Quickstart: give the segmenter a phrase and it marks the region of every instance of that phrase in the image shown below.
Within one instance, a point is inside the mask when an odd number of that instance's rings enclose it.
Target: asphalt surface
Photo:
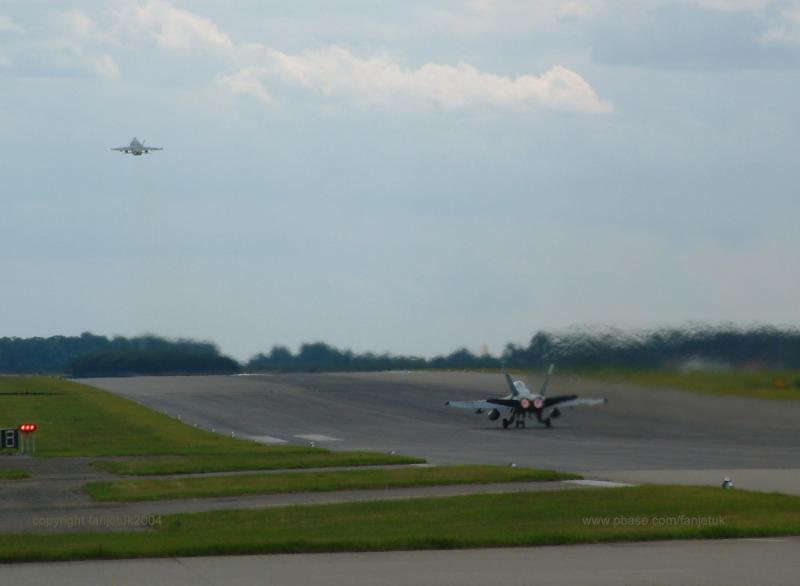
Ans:
[[[610,586],[629,585],[698,585],[751,586],[755,584],[794,585],[798,583],[796,555],[800,547],[800,538],[654,542],[636,544],[612,544],[478,550],[213,557],[19,564],[0,566],[0,584],[83,586],[90,584],[113,584],[117,586],[178,586],[202,584],[210,586],[263,586],[294,586],[301,584],[340,586],[466,586],[502,584],[511,586],[537,584],[562,585],[585,584]]]
[[[478,399],[506,394],[504,382],[498,374],[395,372],[389,373],[182,377],[144,377],[80,381],[111,391],[199,427],[264,442],[314,443],[331,449],[392,451],[424,457],[433,463],[500,463],[582,472],[589,477],[636,483],[718,484],[723,476],[732,476],[737,487],[799,493],[800,404],[698,395],[681,391],[592,383],[576,378],[556,377],[549,393],[609,398],[606,406],[567,411],[549,430],[532,422],[527,429],[504,429],[484,416],[443,406],[445,401]],[[0,565],[0,583],[51,584],[57,575],[59,584],[279,584],[529,584],[533,581],[552,584],[797,584],[794,559],[800,538],[781,539],[623,544],[484,550],[206,558]],[[148,529],[139,521],[166,512],[283,505],[298,502],[422,496],[412,490],[378,494],[357,491],[333,495],[259,495],[251,497],[97,506],[79,488],[84,482],[106,476],[81,458],[14,459],[14,468],[31,469],[34,479],[4,483],[0,505],[0,531],[28,531],[33,518],[44,531],[47,523],[75,523],[74,528],[54,526],[50,530],[103,530],[96,524],[121,521],[125,530]],[[577,489],[581,487],[550,482],[543,486],[433,487],[442,494],[479,490]],[[532,377],[526,381],[533,390],[541,382]]]
[[[549,430],[531,421],[526,429],[506,429],[482,415],[443,406],[446,400],[477,399],[507,394],[504,378],[496,374],[448,372],[391,372],[383,373],[183,377],[146,377],[84,380],[80,381],[121,395],[200,427],[261,441],[316,442],[320,447],[388,451],[424,457],[434,463],[506,463],[571,471],[607,473],[648,470],[714,470],[724,474],[739,470],[800,469],[800,402],[769,401],[695,394],[683,391],[597,383],[555,374],[548,395],[569,394],[608,398],[608,405],[566,411]],[[533,377],[525,379],[530,389],[537,389],[541,381]]]
[[[69,532],[144,531],[150,529],[160,522],[160,516],[170,514],[315,504],[440,497],[480,494],[511,494],[519,492],[549,491],[587,488],[581,481],[500,483],[400,488],[386,489],[252,495],[228,497],[175,499],[124,503],[98,503],[90,499],[80,488],[85,481],[65,489],[66,481],[48,482],[40,478],[26,481],[15,481],[0,488],[0,533],[60,533]]]

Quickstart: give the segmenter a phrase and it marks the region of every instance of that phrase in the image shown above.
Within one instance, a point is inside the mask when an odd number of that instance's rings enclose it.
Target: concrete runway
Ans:
[[[183,377],[143,377],[81,381],[119,394],[203,428],[266,442],[314,443],[333,449],[367,449],[423,456],[433,463],[509,463],[582,472],[590,476],[625,482],[718,484],[724,474],[732,476],[738,487],[799,493],[800,404],[697,395],[679,391],[594,383],[566,377],[554,378],[550,393],[608,397],[607,406],[565,412],[551,430],[538,426],[505,430],[482,415],[444,407],[446,399],[476,399],[505,394],[504,380],[497,374],[394,372],[390,373]],[[800,538],[662,542],[451,551],[252,556],[0,565],[0,583],[52,584],[56,575],[59,584],[113,583],[128,586],[143,584],[345,584],[349,585],[450,584],[637,584],[797,584],[795,557]],[[81,469],[70,472],[76,491],[82,476],[98,474],[81,461]],[[254,500],[249,506],[277,505]],[[528,386],[534,390],[540,381],[529,379]],[[233,498],[230,507],[243,505]]]
[[[0,566],[0,584],[82,586],[89,584],[113,584],[117,586],[178,586],[202,584],[213,586],[263,586],[294,586],[301,584],[340,586],[469,586],[502,584],[512,586],[538,583],[554,585],[586,584],[611,586],[630,585],[699,585],[750,586],[754,584],[794,585],[798,583],[796,555],[800,545],[800,538],[655,542],[628,544],[611,544],[477,550],[213,557],[17,564]]]
[[[647,482],[646,470],[660,483],[681,482],[681,478],[696,478],[698,484],[718,484],[726,474],[740,479],[739,488],[800,491],[800,402],[781,402],[695,394],[681,391],[589,382],[575,377],[553,377],[549,395],[576,393],[585,397],[608,397],[608,405],[566,411],[550,430],[531,421],[526,429],[505,429],[485,416],[443,406],[447,399],[478,399],[506,394],[505,380],[498,374],[447,372],[388,372],[382,373],[261,375],[257,376],[160,377],[89,379],[81,381],[119,394],[203,428],[264,441],[309,442],[333,449],[392,451],[424,457],[434,463],[506,463],[581,472],[611,480]],[[541,381],[532,376],[526,380],[530,389],[537,389]],[[714,471],[702,477],[697,471]]]

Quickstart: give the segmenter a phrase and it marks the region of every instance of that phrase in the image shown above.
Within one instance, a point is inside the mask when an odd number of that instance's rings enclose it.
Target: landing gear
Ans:
[[[538,412],[536,415],[538,422],[544,425],[548,428],[551,428],[551,419],[555,417],[557,418],[560,414],[555,411],[549,415],[546,419],[542,417],[542,413]]]
[[[503,428],[508,429],[513,422],[518,430],[520,428],[525,428],[526,424],[525,423],[526,414],[523,412],[512,412],[510,417],[502,420]]]
[[[515,424],[515,428],[526,428],[526,418],[531,417],[531,414],[521,410],[518,412],[512,412],[511,416],[507,419],[502,419],[502,424],[504,429],[508,429],[511,425],[511,424]]]

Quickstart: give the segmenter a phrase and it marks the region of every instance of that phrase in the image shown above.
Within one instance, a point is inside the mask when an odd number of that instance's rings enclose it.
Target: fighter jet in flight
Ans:
[[[128,146],[118,147],[112,147],[110,150],[118,151],[136,156],[149,153],[151,151],[163,150],[163,148],[159,147],[146,146],[143,140],[141,143],[135,136]]]
[[[474,409],[477,414],[488,412],[489,419],[495,421],[501,417],[501,411],[508,416],[502,419],[503,428],[507,428],[514,422],[518,428],[525,427],[526,418],[535,417],[538,422],[551,428],[551,419],[558,418],[561,414],[561,410],[581,406],[591,406],[604,404],[608,401],[604,398],[590,399],[582,399],[575,395],[569,395],[546,397],[545,394],[554,369],[554,365],[550,365],[544,382],[538,394],[533,394],[521,380],[513,380],[508,374],[504,373],[511,394],[500,398],[492,398],[476,401],[447,401],[445,406],[468,409]]]

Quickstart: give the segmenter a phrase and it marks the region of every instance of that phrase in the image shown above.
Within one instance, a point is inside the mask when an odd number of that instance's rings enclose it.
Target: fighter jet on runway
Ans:
[[[544,382],[538,394],[533,394],[521,380],[513,380],[508,374],[504,373],[510,392],[507,396],[500,398],[492,398],[476,401],[448,401],[444,405],[458,408],[475,409],[475,413],[483,413],[487,410],[489,419],[495,421],[501,417],[501,409],[510,416],[502,419],[503,428],[508,428],[512,423],[516,423],[516,427],[525,427],[525,419],[535,416],[538,422],[551,428],[551,419],[560,417],[562,409],[605,404],[608,401],[604,398],[592,399],[582,399],[575,395],[567,395],[551,397],[544,397],[555,366],[550,365]]]
[[[135,136],[128,146],[118,147],[114,147],[109,150],[119,151],[127,154],[131,154],[135,156],[140,156],[148,153],[152,151],[164,150],[160,147],[145,146],[144,141],[140,142]]]

